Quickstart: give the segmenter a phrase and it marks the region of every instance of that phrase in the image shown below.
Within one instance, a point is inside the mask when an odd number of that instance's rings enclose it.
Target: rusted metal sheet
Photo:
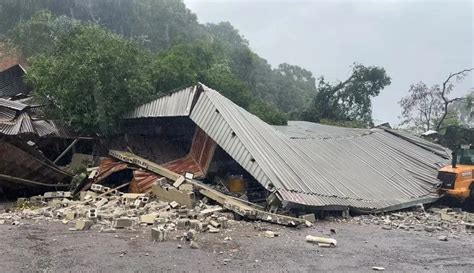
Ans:
[[[210,164],[214,155],[215,150],[217,146],[216,142],[210,138],[201,128],[197,127],[194,136],[190,154],[199,166],[204,176],[206,174]]]
[[[103,160],[102,160],[99,167],[97,175],[95,179],[95,183],[99,183],[106,178],[115,173],[121,171],[131,168],[128,164],[111,158],[107,158]]]
[[[145,193],[150,192],[152,188],[152,185],[156,180],[162,177],[148,171],[140,170],[135,170],[133,174],[133,179],[131,183],[129,188],[130,192],[137,193]]]
[[[63,171],[47,159],[36,152],[28,152],[10,143],[4,141],[0,141],[0,174],[11,176],[48,184],[69,184],[73,174]],[[0,180],[0,186],[13,189],[20,189],[25,188],[25,185],[10,181]],[[28,187],[40,188],[43,186],[35,185],[28,185]]]
[[[164,164],[163,165],[164,167],[177,173],[182,175],[186,173],[187,172],[193,173],[196,177],[203,177],[204,175],[203,171],[196,161],[195,161],[191,155],[192,154],[189,154],[184,157]]]

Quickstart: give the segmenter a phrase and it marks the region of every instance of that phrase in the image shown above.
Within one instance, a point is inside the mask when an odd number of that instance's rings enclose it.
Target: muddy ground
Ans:
[[[144,227],[134,231],[122,230],[112,233],[106,233],[95,230],[79,231],[68,231],[73,224],[64,225],[60,222],[34,222],[30,221],[18,226],[8,225],[0,225],[1,257],[1,272],[20,272],[29,271],[52,272],[128,272],[132,271],[149,272],[280,272],[357,271],[364,272],[371,271],[373,266],[385,267],[385,271],[424,272],[442,271],[448,272],[474,272],[474,234],[455,238],[449,235],[449,241],[438,241],[441,232],[432,233],[397,230],[386,230],[374,225],[364,225],[323,221],[310,228],[296,229],[260,223],[239,221],[217,234],[204,233],[199,235],[198,243],[201,249],[191,249],[187,243],[172,239],[167,242],[150,242],[150,227]],[[336,248],[324,248],[305,242],[305,235],[328,235],[333,228],[336,233],[329,235],[339,241]],[[266,228],[282,233],[279,237],[271,238],[264,237],[261,230]],[[183,245],[180,250],[178,244]]]

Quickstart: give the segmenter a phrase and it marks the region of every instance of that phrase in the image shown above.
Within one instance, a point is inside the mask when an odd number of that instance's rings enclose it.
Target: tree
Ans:
[[[443,104],[443,112],[441,117],[439,121],[437,123],[436,128],[437,132],[441,127],[445,119],[448,114],[448,109],[449,105],[456,101],[463,100],[463,98],[457,98],[449,99],[447,96],[450,94],[454,87],[453,80],[458,81],[460,81],[464,79],[468,74],[470,72],[474,70],[474,68],[469,68],[471,69],[465,69],[455,73],[450,73],[450,74],[444,82],[443,81],[442,88],[440,94]]]
[[[10,48],[19,50],[24,57],[27,58],[39,53],[43,53],[51,49],[55,41],[63,39],[65,37],[77,26],[78,22],[64,16],[58,17],[54,16],[49,10],[40,10],[34,14],[29,20],[21,22],[8,32],[6,36],[6,41]]]
[[[146,69],[150,55],[134,43],[94,25],[79,25],[68,37],[56,42],[48,54],[41,54],[32,58],[27,76],[28,82],[34,86],[34,95],[42,102],[48,105],[46,109],[48,116],[61,121],[84,133],[94,133],[111,134],[115,132],[122,115],[140,104],[148,101],[152,93],[152,88],[149,73]]]
[[[402,113],[403,120],[401,125],[407,125],[414,129],[423,131],[428,131],[436,126],[436,120],[440,117],[442,109],[442,104],[439,90],[439,86],[435,85],[430,88],[423,82],[411,85],[409,95],[401,99],[399,103],[403,110]]]
[[[383,88],[391,83],[391,79],[386,73],[385,69],[380,67],[372,66],[367,67],[360,64],[354,64],[351,75],[343,82],[339,81],[332,84],[328,82],[322,76],[319,80],[317,88],[317,92],[310,106],[303,111],[301,116],[304,120],[316,122],[325,121],[329,121],[342,124],[356,124],[365,127],[372,125],[371,98],[377,96]]]
[[[460,103],[464,104],[468,107],[469,96],[452,98],[448,97],[454,87],[453,81],[459,81],[465,78],[473,69],[465,69],[458,72],[450,74],[441,85],[436,84],[428,88],[426,84],[422,82],[412,85],[409,90],[409,95],[401,99],[399,103],[402,108],[402,125],[408,125],[413,131],[420,132],[431,130],[439,131],[444,129],[448,126],[459,125],[459,120],[457,112],[451,106],[458,103],[458,109]]]

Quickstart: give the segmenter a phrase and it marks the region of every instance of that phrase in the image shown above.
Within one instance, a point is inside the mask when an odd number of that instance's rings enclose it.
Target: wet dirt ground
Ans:
[[[397,230],[385,230],[377,226],[330,222],[325,221],[316,223],[314,227],[298,229],[242,221],[234,223],[231,227],[217,234],[201,233],[198,238],[199,249],[191,249],[188,242],[176,240],[174,236],[167,242],[151,242],[150,237],[150,227],[144,227],[134,231],[120,230],[113,233],[104,233],[97,230],[77,231],[68,231],[72,224],[65,225],[60,222],[25,222],[18,226],[0,225],[1,272],[23,272],[27,271],[44,272],[151,272],[300,272],[333,271],[343,272],[363,272],[372,271],[373,266],[385,267],[385,271],[422,272],[474,272],[474,235],[465,235],[459,238],[448,237],[448,241],[439,241],[437,236],[446,235],[439,232],[433,233]],[[334,248],[321,248],[305,241],[305,235],[328,236],[337,239],[338,245]],[[263,236],[262,227],[281,233],[279,237],[269,238]],[[335,230],[335,234],[330,233],[331,228]],[[180,250],[178,244],[183,245]]]

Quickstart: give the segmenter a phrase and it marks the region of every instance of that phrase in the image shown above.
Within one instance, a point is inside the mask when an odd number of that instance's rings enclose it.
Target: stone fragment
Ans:
[[[276,236],[274,232],[272,231],[265,231],[264,234],[264,236],[268,238],[272,238]]]
[[[86,230],[91,228],[93,224],[93,221],[89,220],[77,220],[75,225],[75,229],[78,230]]]
[[[178,207],[179,207],[179,203],[175,202],[177,201],[173,201],[169,203],[170,207],[174,209]]]
[[[181,219],[177,219],[176,224],[177,228],[180,229],[185,229],[189,224],[189,219],[185,218]]]
[[[167,232],[164,228],[160,227],[156,228],[152,228],[151,231],[151,235],[152,241],[156,241],[161,242],[166,240],[167,238]]]
[[[200,231],[203,229],[203,225],[201,221],[197,220],[190,220],[189,223],[190,228],[195,230]]]
[[[195,249],[199,249],[200,247],[195,241],[191,241],[190,246],[190,248]]]
[[[141,215],[140,218],[140,223],[142,223],[150,225],[154,224],[156,219],[158,216],[158,214],[156,213],[151,213],[149,214]]]
[[[113,221],[113,223],[112,227],[115,228],[127,228],[132,226],[134,222],[133,219],[127,218],[118,218]]]
[[[299,218],[303,219],[310,222],[310,223],[314,223],[316,222],[316,218],[314,214],[312,213],[308,214],[307,214],[299,216]]]
[[[208,232],[211,233],[219,233],[220,231],[220,229],[216,228],[212,227],[214,226],[208,225]]]
[[[427,232],[434,232],[436,229],[436,227],[432,226],[425,226],[424,230]]]
[[[446,236],[442,235],[444,236],[440,236],[437,238],[441,241],[448,241],[448,240],[447,236]]]

